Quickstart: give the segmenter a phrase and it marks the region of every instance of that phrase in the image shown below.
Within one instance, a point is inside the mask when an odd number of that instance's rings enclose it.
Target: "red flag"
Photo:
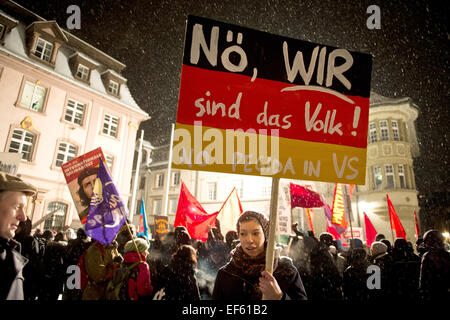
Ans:
[[[417,214],[416,216],[416,211],[414,211],[415,228],[415,233],[416,239],[418,239],[420,235],[420,231],[418,223]]]
[[[323,207],[324,205],[319,194],[311,190],[309,190],[301,186],[291,183],[290,182],[291,204],[292,208],[296,207],[309,208],[319,207]]]
[[[391,229],[396,232],[395,233],[397,238],[402,238],[406,240],[406,233],[396,213],[392,203],[388,195],[386,195],[387,197],[388,207],[390,219]]]
[[[364,212],[365,231],[366,235],[366,243],[369,247],[375,240],[375,238],[377,233],[366,213]]]
[[[196,198],[191,194],[183,182],[182,182],[177,210],[174,225],[174,227],[181,226],[185,226],[192,238],[203,241],[206,241],[208,237],[208,226],[215,226],[216,218],[219,212],[216,212],[212,214],[208,214],[203,208]]]
[[[232,230],[236,231],[236,226],[237,220],[243,211],[241,203],[239,199],[238,194],[236,188],[234,188],[222,206],[217,217],[220,221],[220,225],[222,233],[225,234],[229,231]]]
[[[345,206],[343,192],[343,185],[339,183],[338,182],[335,186],[334,196],[333,200],[332,211],[332,223],[341,227],[345,229],[347,228],[347,223],[346,219]]]

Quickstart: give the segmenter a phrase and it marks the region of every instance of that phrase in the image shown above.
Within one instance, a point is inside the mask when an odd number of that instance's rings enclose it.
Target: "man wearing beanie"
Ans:
[[[287,257],[277,257],[274,263],[274,270],[272,274],[265,270],[265,262],[266,248],[269,235],[269,221],[263,214],[252,211],[245,211],[239,218],[236,226],[240,242],[237,246],[231,253],[232,257],[231,261],[219,270],[215,282],[213,293],[213,300],[261,300],[263,294],[267,300],[306,300],[307,298],[301,278],[291,259]]]
[[[22,271],[28,260],[20,254],[20,244],[13,239],[20,222],[26,221],[26,215],[27,197],[35,195],[37,191],[35,187],[21,180],[20,178],[1,172],[0,175],[0,300],[24,300],[23,285],[23,279]]]

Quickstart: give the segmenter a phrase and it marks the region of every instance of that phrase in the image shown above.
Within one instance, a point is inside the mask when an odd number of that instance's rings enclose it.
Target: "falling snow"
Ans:
[[[49,20],[55,19],[61,27],[65,27],[67,16],[66,9],[69,4],[78,4],[81,9],[81,30],[71,31],[77,36],[90,43],[126,64],[124,75],[136,101],[152,118],[141,127],[145,130],[145,137],[155,145],[160,145],[168,142],[171,122],[175,122],[186,18],[188,14],[192,14],[290,37],[373,54],[372,90],[382,95],[390,97],[410,97],[421,109],[416,123],[421,153],[415,164],[416,181],[419,191],[448,191],[450,185],[449,177],[448,124],[450,120],[448,101],[448,31],[447,24],[448,8],[443,2],[411,1],[381,2],[381,30],[369,30],[366,26],[368,1],[344,1],[324,0],[316,1],[280,0],[244,1],[203,0],[189,1],[180,0],[92,1],[79,1],[71,0],[55,1],[15,0],[20,4]]]

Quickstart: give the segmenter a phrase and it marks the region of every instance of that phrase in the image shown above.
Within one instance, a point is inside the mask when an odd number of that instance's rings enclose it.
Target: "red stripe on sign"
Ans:
[[[253,82],[251,77],[231,73],[214,71],[183,65],[182,70],[177,118],[177,122],[192,125],[197,121],[201,121],[203,126],[225,129],[240,129],[244,130],[253,129],[258,133],[263,134],[260,130],[266,129],[269,136],[272,129],[279,129],[279,136],[293,139],[366,148],[367,142],[369,103],[369,99],[355,96],[346,96],[324,87],[312,86],[298,86],[276,81],[255,78]]]

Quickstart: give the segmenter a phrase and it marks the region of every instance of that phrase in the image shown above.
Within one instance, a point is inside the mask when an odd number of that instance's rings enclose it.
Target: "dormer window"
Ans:
[[[90,84],[91,71],[97,68],[99,65],[98,63],[86,55],[80,52],[76,52],[69,57],[69,65],[71,69],[73,75],[75,79],[80,80],[88,84]]]
[[[53,44],[40,38],[38,38],[35,50],[34,51],[34,55],[39,58],[47,62],[50,62],[51,60],[53,49]]]
[[[4,44],[7,33],[13,29],[18,23],[18,21],[12,17],[1,11],[0,12],[0,44]]]
[[[28,53],[29,57],[43,64],[53,68],[55,67],[56,59],[59,49],[62,45],[68,42],[67,37],[55,21],[35,21],[26,28],[26,32]]]
[[[78,66],[76,76],[82,80],[87,81],[89,80],[89,74],[90,70],[89,68],[85,66],[80,63]]]
[[[112,94],[117,96],[119,91],[119,84],[116,82],[112,80],[110,80],[108,88],[108,92]]]
[[[125,84],[128,81],[118,73],[110,69],[109,69],[100,74],[105,87],[107,93],[116,97],[116,98],[120,98],[120,92],[121,86]]]

